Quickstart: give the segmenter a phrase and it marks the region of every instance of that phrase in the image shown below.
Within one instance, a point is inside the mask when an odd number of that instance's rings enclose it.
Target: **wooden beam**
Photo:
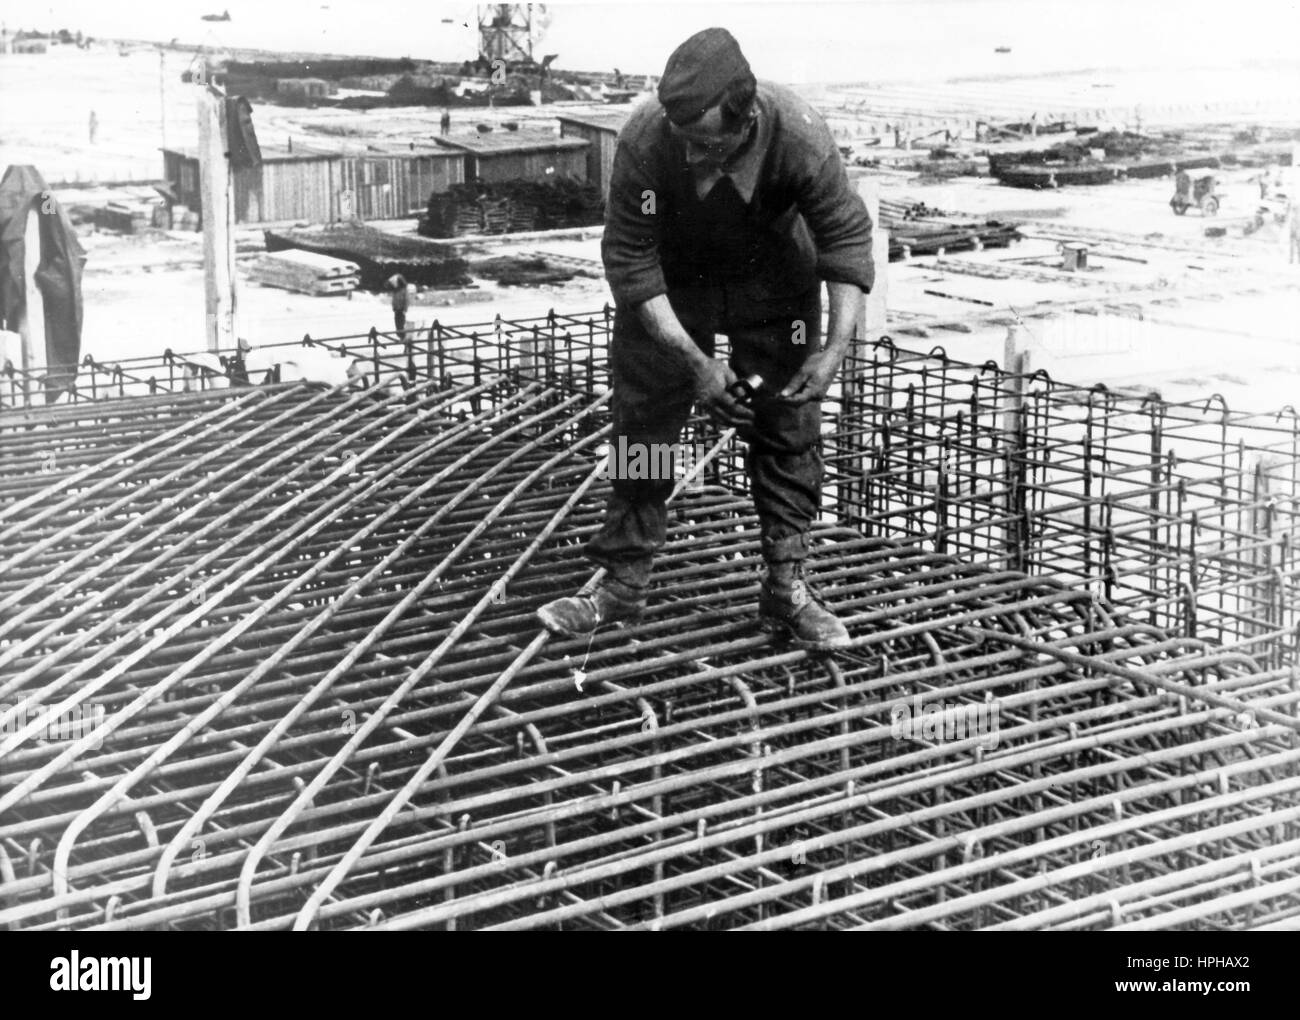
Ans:
[[[199,134],[199,162],[204,265],[206,349],[213,352],[232,351],[236,344],[231,185],[231,175],[227,151],[224,95],[211,84],[211,72],[205,67],[195,81],[195,87]]]
[[[889,257],[888,232],[882,228],[880,218],[879,179],[873,176],[861,177],[857,182],[858,192],[865,204],[873,225],[872,240],[872,252],[874,267],[874,285],[864,304],[864,312],[857,325],[856,335],[868,341],[875,341],[885,334],[887,327],[887,312]]]
[[[40,228],[41,203],[43,198],[30,207],[24,227],[24,246],[25,262],[22,277],[25,290],[24,315],[19,325],[23,348],[22,353],[24,370],[33,374],[43,373],[48,368],[45,329],[44,298],[35,280],[42,254]]]

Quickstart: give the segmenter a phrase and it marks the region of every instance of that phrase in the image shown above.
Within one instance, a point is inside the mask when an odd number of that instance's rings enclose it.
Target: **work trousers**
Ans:
[[[775,396],[809,356],[821,349],[821,285],[795,298],[760,300],[724,285],[674,290],[668,297],[679,319],[701,351],[712,358],[718,332],[730,339],[730,365],[740,379],[757,372],[765,381],[753,404],[755,424],[737,431],[747,444],[745,464],[759,521],[763,556],[768,563],[803,561],[808,554],[808,531],[820,507],[823,467],[820,448],[820,403],[795,404]],[[689,367],[658,346],[632,309],[617,309],[609,354],[612,379],[613,447],[677,443],[692,410],[694,380]],[[586,545],[587,556],[623,583],[639,588],[648,583],[653,557],[666,543],[666,501],[676,483],[673,478],[627,479],[615,474],[602,528]]]

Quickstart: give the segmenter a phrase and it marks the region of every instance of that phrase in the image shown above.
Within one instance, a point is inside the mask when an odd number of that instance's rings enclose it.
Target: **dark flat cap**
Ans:
[[[750,67],[733,36],[724,28],[708,28],[693,35],[675,49],[669,58],[658,88],[658,97],[672,122],[687,125],[720,101],[728,86],[737,81],[752,77]]]

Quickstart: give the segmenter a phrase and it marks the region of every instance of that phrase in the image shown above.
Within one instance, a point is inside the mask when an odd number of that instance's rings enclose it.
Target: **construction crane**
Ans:
[[[490,61],[495,60],[533,62],[533,44],[540,40],[549,24],[549,15],[544,4],[490,4],[478,6],[479,46],[479,57]]]

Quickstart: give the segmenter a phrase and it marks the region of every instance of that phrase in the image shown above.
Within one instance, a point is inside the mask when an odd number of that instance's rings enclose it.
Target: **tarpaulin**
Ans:
[[[0,181],[0,318],[7,329],[18,331],[26,319],[27,284],[25,274],[28,262],[27,229],[30,216],[34,211],[39,228],[40,251],[33,277],[44,303],[45,360],[47,367],[44,389],[47,402],[53,402],[75,380],[80,354],[83,314],[81,281],[86,255],[77,238],[69,217],[48,189],[42,175],[32,166],[10,165]]]
[[[243,97],[226,98],[226,124],[228,157],[232,171],[257,167],[262,164],[262,157],[252,118],[252,107],[249,101]]]

